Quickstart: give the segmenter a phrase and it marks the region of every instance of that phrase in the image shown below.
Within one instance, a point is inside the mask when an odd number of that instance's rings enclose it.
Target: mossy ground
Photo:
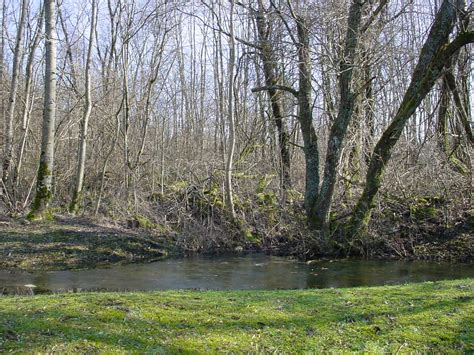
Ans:
[[[474,350],[474,279],[370,288],[276,291],[227,291],[223,292],[173,291],[146,293],[93,293],[48,295],[28,297],[0,296],[0,352],[58,352],[71,353],[80,352],[193,353],[240,352],[287,353],[331,351],[336,352],[360,351],[382,353],[434,352],[439,353],[467,353]]]
[[[113,226],[105,226],[86,219],[74,218],[57,219],[53,222],[47,221],[28,223],[26,221],[12,220],[3,223],[0,227],[0,269],[53,270],[83,268],[88,268],[115,263],[138,262],[157,259],[166,255],[172,251],[172,242],[168,237],[155,234]]]

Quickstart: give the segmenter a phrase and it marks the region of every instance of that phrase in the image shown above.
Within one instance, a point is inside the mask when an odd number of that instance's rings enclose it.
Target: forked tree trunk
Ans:
[[[338,112],[337,116],[331,128],[328,141],[323,180],[321,186],[315,213],[315,227],[321,231],[323,237],[327,241],[329,237],[329,220],[330,212],[337,176],[337,171],[341,157],[348,126],[352,119],[353,115],[355,99],[355,95],[352,82],[354,67],[356,59],[356,50],[359,39],[359,29],[361,24],[362,10],[363,3],[354,0],[350,6],[343,58],[341,60],[339,72],[340,77],[339,80],[340,100]]]
[[[423,46],[409,86],[398,110],[390,125],[384,132],[374,149],[366,176],[366,184],[363,192],[355,208],[350,227],[351,238],[360,237],[364,234],[368,224],[376,195],[381,185],[385,167],[389,161],[394,147],[400,137],[407,122],[441,75],[445,66],[453,55],[463,46],[474,41],[474,32],[462,32],[452,42],[448,43],[450,35],[454,26],[458,9],[464,9],[464,2],[460,0],[444,0],[437,14],[427,39]]]

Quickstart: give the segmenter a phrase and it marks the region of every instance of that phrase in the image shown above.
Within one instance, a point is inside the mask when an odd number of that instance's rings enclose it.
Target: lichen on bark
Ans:
[[[27,216],[28,220],[36,220],[45,218],[48,215],[47,210],[52,197],[52,192],[49,184],[45,184],[44,182],[52,179],[52,173],[48,165],[44,162],[40,162],[38,170],[38,181],[35,198],[34,199],[31,208],[31,210]]]

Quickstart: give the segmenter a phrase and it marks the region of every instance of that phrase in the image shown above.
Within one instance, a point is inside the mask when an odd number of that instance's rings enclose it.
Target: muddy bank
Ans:
[[[49,270],[92,268],[110,264],[143,262],[156,260],[174,253],[173,242],[170,236],[162,236],[152,231],[129,228],[119,225],[114,225],[109,222],[99,222],[83,218],[57,217],[54,222],[45,222],[29,223],[23,220],[3,219],[0,223],[0,269]]]

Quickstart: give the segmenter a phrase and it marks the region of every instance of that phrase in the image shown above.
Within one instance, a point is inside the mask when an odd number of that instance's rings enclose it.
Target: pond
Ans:
[[[179,259],[171,259],[145,264],[132,264],[87,270],[54,271],[26,273],[28,272],[0,270],[0,291],[31,284],[36,285],[36,290],[49,291],[114,290],[158,290],[171,289],[252,290],[293,289],[368,286],[474,277],[474,264],[453,264],[429,262],[358,260],[351,259],[316,261],[307,263],[276,256],[254,255],[223,257],[194,257]]]

